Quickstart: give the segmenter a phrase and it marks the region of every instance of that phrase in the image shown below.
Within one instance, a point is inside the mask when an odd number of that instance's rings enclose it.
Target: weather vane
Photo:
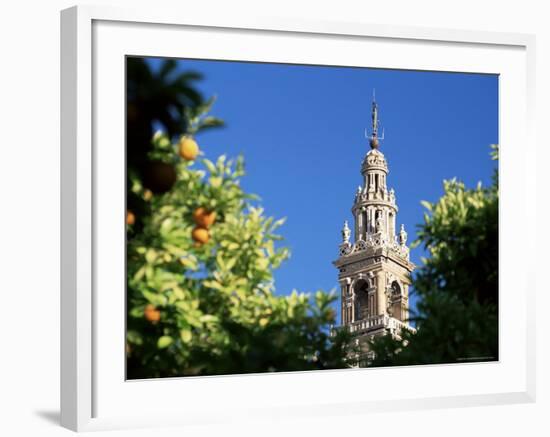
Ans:
[[[367,128],[365,131],[365,138],[369,139],[369,143],[372,149],[376,149],[379,148],[379,141],[384,139],[384,130],[382,130],[382,134],[380,137],[378,134],[379,127],[380,125],[380,121],[378,117],[378,106],[376,102],[375,95],[375,89],[373,89],[372,114],[372,131],[369,136]]]

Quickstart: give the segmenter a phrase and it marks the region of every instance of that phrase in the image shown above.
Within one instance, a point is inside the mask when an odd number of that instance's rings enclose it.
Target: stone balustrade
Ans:
[[[346,326],[350,333],[362,333],[380,328],[389,329],[391,333],[397,334],[403,330],[407,330],[413,332],[417,330],[406,323],[387,315],[378,315],[369,317],[368,318],[355,321]],[[339,327],[338,329],[343,327]]]

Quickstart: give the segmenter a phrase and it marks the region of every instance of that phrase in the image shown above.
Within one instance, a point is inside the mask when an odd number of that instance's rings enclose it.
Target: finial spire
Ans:
[[[384,136],[383,132],[381,138],[378,134],[378,131],[380,123],[378,116],[378,106],[376,102],[375,89],[373,89],[372,112],[372,132],[370,136],[366,135],[369,140],[370,147],[373,149],[378,149],[380,144],[379,145],[379,140],[383,140]]]

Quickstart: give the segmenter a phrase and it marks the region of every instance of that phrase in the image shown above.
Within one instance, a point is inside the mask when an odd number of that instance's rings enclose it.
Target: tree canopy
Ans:
[[[318,290],[312,294],[294,292],[287,296],[275,295],[273,271],[290,256],[288,249],[275,243],[282,238],[276,233],[285,220],[265,216],[257,197],[243,191],[239,181],[245,175],[243,158],[228,159],[224,154],[211,162],[199,148],[193,136],[207,128],[221,125],[222,121],[208,114],[215,100],[202,101],[193,98],[177,111],[182,118],[179,134],[172,128],[156,133],[145,147],[134,147],[132,136],[128,137],[128,153],[144,153],[132,161],[146,164],[128,169],[127,254],[127,376],[132,379],[137,378],[319,369],[346,367],[351,363],[346,359],[349,336],[344,330],[331,337],[328,325],[335,323],[335,313],[331,305],[338,297]],[[140,75],[131,79],[129,86],[143,76],[150,82],[151,78],[143,64],[139,64]],[[151,125],[156,118],[147,113],[141,122]],[[167,65],[159,74],[162,79]],[[165,88],[157,87],[163,96]],[[157,97],[148,96],[154,103]]]

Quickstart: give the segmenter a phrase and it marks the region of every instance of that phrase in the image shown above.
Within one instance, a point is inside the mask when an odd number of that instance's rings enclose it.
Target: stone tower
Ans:
[[[372,108],[372,132],[369,138],[370,149],[362,160],[361,171],[364,183],[358,187],[351,211],[354,223],[353,234],[346,220],[342,232],[342,242],[339,248],[339,258],[333,263],[339,270],[339,282],[341,289],[341,320],[344,327],[357,334],[357,343],[360,347],[362,360],[368,357],[368,348],[365,340],[374,336],[390,334],[398,336],[402,329],[413,329],[407,322],[409,311],[408,297],[411,273],[415,267],[409,260],[409,249],[407,245],[407,235],[403,225],[396,227],[396,218],[398,210],[394,190],[387,188],[388,165],[384,155],[379,149],[384,135],[378,136],[379,125],[377,104],[373,99]]]

